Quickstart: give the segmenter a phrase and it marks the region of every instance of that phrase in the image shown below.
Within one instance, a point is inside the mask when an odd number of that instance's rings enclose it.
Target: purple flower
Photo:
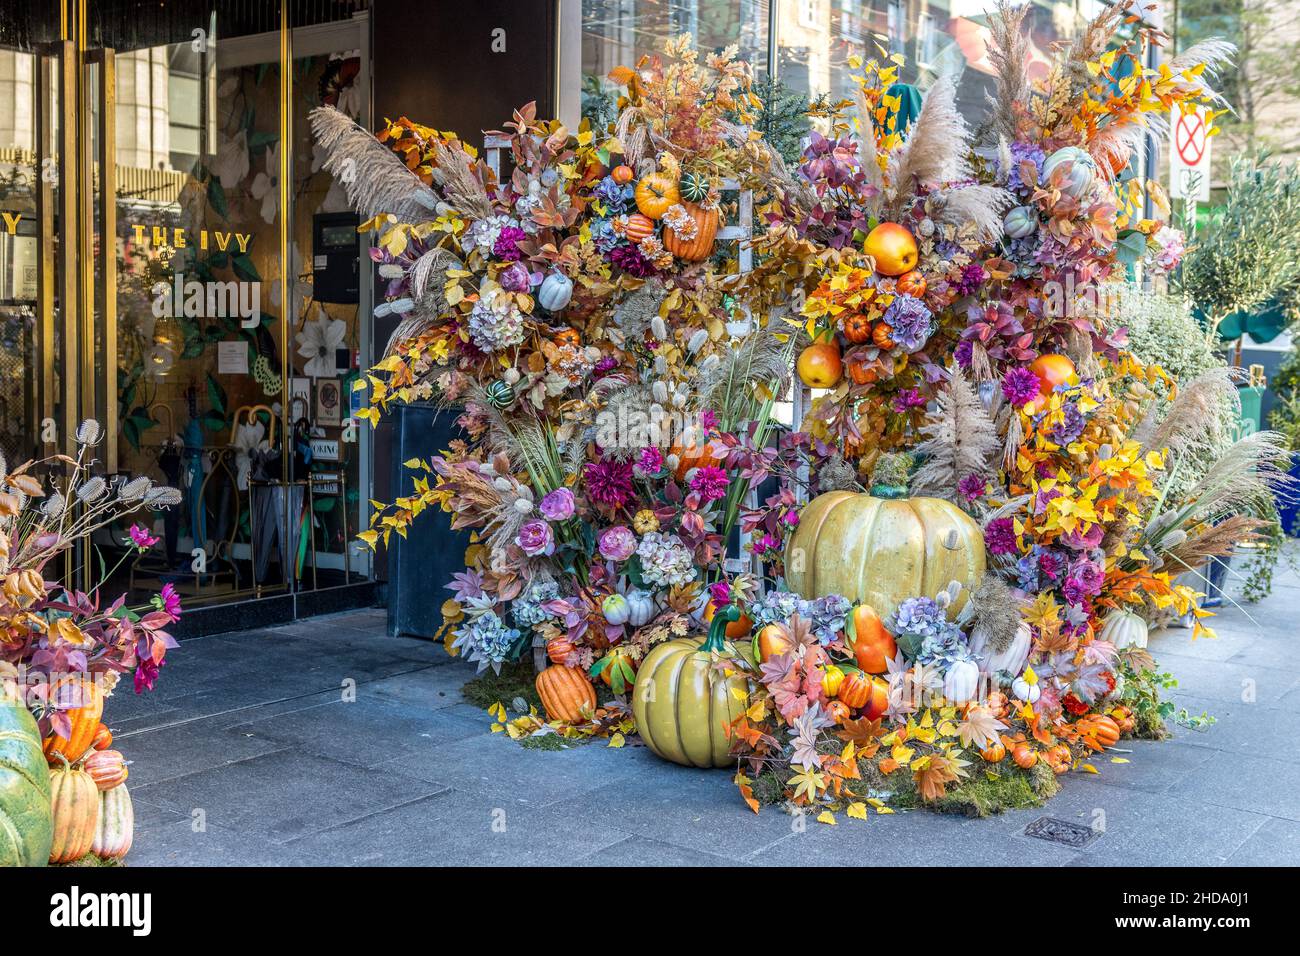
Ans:
[[[959,480],[957,490],[969,503],[981,498],[985,494],[987,483],[985,477],[976,473],[970,473]]]
[[[596,503],[616,508],[624,505],[632,495],[632,463],[603,460],[587,464],[584,469],[584,476],[590,498]]]
[[[658,474],[664,468],[664,453],[658,448],[651,445],[643,449],[638,464],[639,469],[644,473],[650,475]]]
[[[1009,189],[1016,191],[1029,189],[1028,185],[1022,179],[1020,172],[1021,163],[1025,161],[1032,163],[1035,169],[1035,179],[1041,182],[1042,168],[1046,158],[1045,152],[1036,145],[1015,141],[1010,146],[1011,165],[1009,169],[1004,171],[1007,175],[1007,185]]]
[[[575,512],[575,500],[572,491],[565,487],[561,487],[547,494],[540,502],[539,509],[542,515],[550,521],[562,521],[571,518]]]
[[[969,369],[973,361],[973,344],[972,340],[963,338],[955,347],[953,355],[958,364],[965,369]]]
[[[136,548],[142,551],[149,549],[158,542],[159,538],[150,534],[148,530],[142,527],[138,524],[132,524],[129,530],[130,539]]]
[[[1094,524],[1089,527],[1087,531],[1081,533],[1078,529],[1061,535],[1061,543],[1072,549],[1079,551],[1089,551],[1099,547],[1104,536],[1104,527],[1100,524]]]
[[[156,662],[149,659],[139,659],[134,675],[134,687],[135,693],[140,694],[147,690],[153,689],[162,665],[161,661]]]
[[[532,557],[552,555],[555,549],[554,535],[550,525],[541,519],[532,519],[524,524],[520,529],[516,541],[524,553]]]
[[[706,433],[713,432],[717,427],[718,421],[716,413],[711,409],[703,409],[699,415],[699,424],[702,430]]]
[[[1013,520],[1010,516],[991,520],[986,527],[984,533],[987,550],[994,555],[1012,554],[1018,552],[1018,543]]]
[[[1085,425],[1085,419],[1075,403],[1070,402],[1062,405],[1063,420],[1052,428],[1051,435],[1053,442],[1061,446],[1067,446],[1076,440],[1082,435]]]
[[[502,288],[510,292],[527,292],[531,284],[531,276],[527,267],[522,263],[516,261],[499,274],[498,281]]]
[[[718,500],[726,496],[728,484],[727,474],[719,466],[705,465],[695,469],[690,481],[690,487],[706,502]]]
[[[913,409],[923,407],[927,404],[926,400],[921,394],[919,388],[907,388],[899,391],[893,398],[892,407],[896,413],[905,414]]]
[[[756,555],[762,555],[779,548],[780,543],[772,534],[765,534],[760,538],[753,542],[753,550]]]
[[[728,582],[724,581],[719,581],[709,586],[709,592],[714,604],[715,608],[720,608],[725,606],[730,603],[730,586]]]
[[[617,359],[609,355],[605,355],[597,362],[593,368],[593,374],[596,376],[603,376],[608,374],[618,367],[619,363]]]
[[[609,262],[635,278],[646,278],[655,274],[656,270],[652,263],[644,257],[635,245],[621,245],[613,248],[605,255]]]
[[[626,561],[637,551],[637,540],[632,531],[625,526],[619,525],[605,529],[598,538],[598,548],[602,557],[611,561]]]
[[[1003,395],[1010,404],[1018,408],[1022,407],[1039,396],[1040,382],[1038,378],[1028,367],[1016,366],[1008,369],[1003,378],[1002,387]]]
[[[179,618],[182,612],[181,599],[175,588],[170,582],[163,586],[158,596],[154,600],[155,607],[161,610],[174,620]]]
[[[631,184],[621,185],[616,182],[610,177],[606,175],[596,186],[593,190],[593,196],[604,204],[610,213],[621,213],[634,196],[634,188]]]
[[[954,284],[955,291],[961,296],[972,295],[988,278],[988,274],[979,263],[971,263],[964,267],[959,278]]]
[[[522,258],[522,253],[517,246],[519,242],[527,239],[527,233],[521,228],[514,226],[505,226],[501,230],[493,247],[493,253],[495,257],[504,261],[514,262]]]
[[[909,295],[898,295],[883,314],[883,321],[891,327],[890,337],[907,352],[915,352],[923,346],[932,332],[932,313],[919,298]]]
[[[782,518],[782,520],[788,527],[793,528],[797,527],[800,519],[798,511],[794,509],[791,509],[786,512]]]

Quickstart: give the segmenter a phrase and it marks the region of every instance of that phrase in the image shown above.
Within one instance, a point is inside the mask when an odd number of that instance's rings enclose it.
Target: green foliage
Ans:
[[[753,91],[762,103],[753,125],[772,146],[787,164],[794,165],[802,153],[802,143],[810,128],[809,114],[810,103],[804,95],[787,87],[780,79],[769,76],[754,81]]]
[[[1191,729],[1201,729],[1216,723],[1216,718],[1205,712],[1199,715],[1192,715],[1184,708],[1179,708],[1162,693],[1178,688],[1178,681],[1171,673],[1147,669],[1135,670],[1128,660],[1122,662],[1122,683],[1117,699],[1132,710],[1135,721],[1134,735],[1139,739],[1162,740],[1169,736],[1167,725],[1170,720]]]
[[[466,701],[485,710],[499,702],[509,707],[515,698],[519,698],[544,713],[544,709],[535,687],[536,673],[530,660],[521,660],[503,664],[500,674],[495,673],[489,668],[464,684],[461,691]]]
[[[1179,281],[1181,289],[1215,326],[1232,313],[1253,311],[1280,297],[1290,298],[1300,286],[1300,244],[1293,240],[1300,235],[1300,167],[1266,162],[1264,157],[1234,157],[1230,167],[1227,195],[1223,207],[1214,211],[1206,228],[1198,233],[1182,262]]]
[[[1276,507],[1270,504],[1273,521],[1262,533],[1266,536],[1263,546],[1251,551],[1242,570],[1246,579],[1242,586],[1240,598],[1249,603],[1259,601],[1271,594],[1274,572],[1283,555],[1283,549],[1286,539]]]

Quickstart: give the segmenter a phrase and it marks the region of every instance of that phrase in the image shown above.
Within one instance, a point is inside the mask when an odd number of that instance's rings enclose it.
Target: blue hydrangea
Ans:
[[[921,348],[929,338],[933,329],[933,315],[926,305],[919,299],[910,295],[898,295],[883,314],[883,321],[891,327],[890,337],[907,352],[914,352]]]
[[[553,581],[534,581],[511,605],[511,614],[514,621],[520,628],[531,628],[555,616],[541,606],[558,597],[558,585]]]
[[[1015,192],[1027,195],[1031,193],[1032,189],[1022,181],[1020,174],[1020,164],[1027,159],[1034,164],[1036,171],[1036,178],[1041,181],[1043,165],[1046,159],[1046,153],[1037,146],[1029,143],[1013,142],[1010,147],[1011,165],[1009,169],[1005,171],[1007,175],[1007,188]]]
[[[922,663],[931,663],[942,660],[964,659],[968,654],[965,637],[959,627],[947,619],[945,611],[930,597],[905,598],[890,617],[887,627],[894,635],[909,657]]]
[[[521,638],[521,632],[514,628],[508,628],[495,612],[489,611],[466,622],[458,629],[452,646],[462,652],[468,661],[477,662],[480,673],[490,666],[498,674],[501,666],[509,657],[511,648]]]
[[[607,176],[596,185],[593,191],[594,197],[607,207],[611,215],[616,215],[624,211],[632,201],[634,196],[634,188],[632,184],[618,184],[611,177]]]

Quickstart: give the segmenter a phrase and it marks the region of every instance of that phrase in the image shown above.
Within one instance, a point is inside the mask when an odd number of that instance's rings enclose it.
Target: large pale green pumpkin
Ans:
[[[44,866],[48,861],[52,839],[51,798],[48,771],[36,722],[25,707],[0,698],[0,866]]]
[[[633,711],[638,731],[649,749],[663,759],[686,766],[721,767],[734,762],[728,755],[730,744],[723,725],[737,719],[747,706],[748,681],[739,671],[728,678],[711,669],[713,651],[723,651],[746,660],[751,656],[750,642],[731,644],[725,640],[725,625],[740,618],[737,609],[729,604],[714,615],[708,637],[702,644],[697,637],[672,640],[658,644],[642,659],[633,690]]]
[[[827,492],[812,500],[800,513],[798,526],[788,542],[785,558],[787,587],[809,600],[835,593],[872,607],[886,621],[902,600],[911,597],[932,597],[955,579],[965,587],[948,611],[956,615],[985,572],[986,562],[982,532],[972,518],[950,501],[925,497],[907,497],[900,490],[877,486],[870,495],[843,490]]]

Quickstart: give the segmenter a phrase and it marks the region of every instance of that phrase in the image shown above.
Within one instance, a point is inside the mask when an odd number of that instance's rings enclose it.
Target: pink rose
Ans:
[[[615,561],[625,561],[635,553],[637,546],[637,542],[635,536],[631,530],[624,526],[613,526],[601,533],[598,543],[600,553],[606,560]]]
[[[528,556],[549,556],[554,552],[555,546],[553,533],[549,524],[539,519],[534,519],[525,523],[521,528],[517,537],[517,543]]]
[[[539,509],[542,515],[550,521],[562,521],[571,518],[575,512],[575,501],[573,493],[567,488],[559,488],[547,494],[540,502]]]

